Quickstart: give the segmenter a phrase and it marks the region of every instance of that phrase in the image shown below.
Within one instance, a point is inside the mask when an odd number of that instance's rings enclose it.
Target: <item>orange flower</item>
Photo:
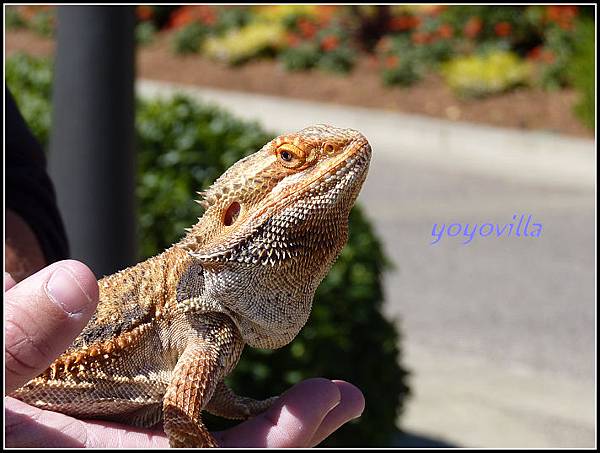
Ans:
[[[564,29],[571,29],[573,26],[573,19],[577,16],[578,12],[577,6],[570,5],[568,6],[547,6],[546,11],[546,17],[547,21],[555,23]]]
[[[19,12],[24,18],[27,22],[31,20],[40,12],[48,11],[52,8],[49,6],[32,5],[28,6],[17,6]]]
[[[452,37],[454,31],[451,25],[447,24],[443,24],[438,28],[437,32],[438,36],[443,39],[448,39]]]
[[[316,28],[315,24],[306,19],[300,19],[297,24],[300,31],[303,37],[310,39],[314,36],[316,32]]]
[[[170,17],[169,24],[169,28],[177,28],[185,26],[193,21],[192,10],[192,6],[183,6],[173,11]]]
[[[202,5],[204,6],[194,6],[192,12],[193,18],[200,21],[206,25],[213,25],[217,20],[217,15],[216,11],[214,7],[210,6]]]
[[[137,18],[141,21],[147,21],[151,20],[154,14],[153,11],[152,7],[145,5],[141,5],[136,8],[136,12]]]
[[[537,60],[539,59],[542,52],[543,47],[541,46],[536,46],[536,47],[530,50],[527,54],[527,58],[533,60]]]
[[[512,28],[511,24],[507,22],[498,22],[494,27],[495,34],[500,37],[505,37],[511,34]]]
[[[199,21],[207,25],[213,25],[217,20],[217,14],[213,6],[191,6],[187,5],[179,8],[172,13],[169,23],[169,28],[178,28],[189,24],[193,22]]]
[[[543,46],[538,46],[528,51],[527,58],[534,61],[540,61],[547,64],[552,64],[556,58],[554,52],[548,49],[544,49]]]
[[[215,24],[217,20],[217,16],[216,12],[212,9],[206,9],[201,12],[200,17],[201,21],[205,24],[207,25],[211,25]]]
[[[291,33],[287,35],[287,42],[290,47],[296,47],[300,44],[301,40],[301,39],[298,35]]]
[[[427,44],[433,41],[433,37],[430,33],[416,31],[412,33],[411,38],[414,44]]]
[[[316,15],[320,24],[323,26],[329,23],[334,14],[335,14],[338,7],[331,5],[316,6]]]
[[[424,13],[431,16],[436,16],[448,8],[448,6],[446,5],[427,5],[421,7]]]
[[[396,67],[399,62],[399,57],[395,55],[391,55],[387,57],[385,61],[385,65],[388,69],[392,69]]]
[[[550,50],[546,50],[542,53],[541,58],[541,59],[544,63],[549,64],[553,64],[556,58],[554,53]]]
[[[339,45],[339,40],[336,36],[332,35],[329,35],[322,39],[321,43],[321,47],[326,51],[330,51],[335,49],[340,46]]]
[[[391,31],[404,31],[409,30],[415,28],[420,24],[420,20],[417,16],[409,15],[401,15],[403,16],[392,17],[389,22],[388,26]]]
[[[475,16],[470,18],[465,25],[463,31],[464,35],[471,39],[476,38],[482,30],[483,26],[483,22],[480,17]]]

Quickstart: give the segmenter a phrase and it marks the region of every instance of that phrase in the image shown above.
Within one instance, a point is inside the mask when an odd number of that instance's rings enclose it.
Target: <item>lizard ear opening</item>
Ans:
[[[241,210],[241,206],[239,202],[233,201],[225,211],[223,218],[223,224],[226,226],[230,226],[236,221],[239,216]]]

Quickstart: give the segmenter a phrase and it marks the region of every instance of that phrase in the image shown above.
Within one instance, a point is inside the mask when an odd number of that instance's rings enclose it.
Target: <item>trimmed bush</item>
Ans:
[[[52,85],[52,70],[50,60],[41,58],[33,58],[22,53],[18,53],[5,60],[5,80],[32,132],[44,146],[48,143],[51,123],[49,103]]]
[[[593,19],[585,19],[580,22],[576,28],[575,51],[573,58],[568,66],[569,70],[569,77],[573,85],[579,94],[579,100],[575,107],[575,112],[584,124],[589,128],[593,130],[595,125],[595,82],[596,78],[595,69],[595,38],[594,34],[595,30],[595,25]]]
[[[139,221],[140,259],[144,259],[162,251],[181,238],[186,228],[197,222],[197,218],[201,215],[201,208],[193,201],[197,196],[195,192],[205,189],[229,167],[243,156],[250,154],[264,145],[272,136],[262,131],[258,124],[253,124],[237,120],[217,108],[201,105],[182,96],[177,96],[169,100],[138,100],[137,109],[138,178],[137,191],[140,206]]]
[[[138,23],[135,27],[135,40],[137,44],[142,46],[147,45],[153,42],[157,33],[157,29],[153,22],[147,21]]]
[[[239,394],[262,399],[279,394],[297,382],[310,377],[321,376],[346,380],[358,386],[366,396],[366,408],[362,417],[340,429],[324,442],[322,446],[388,446],[396,429],[396,422],[408,392],[406,381],[407,373],[399,364],[399,335],[396,327],[382,316],[382,274],[389,265],[380,243],[371,226],[358,206],[351,212],[349,241],[337,262],[317,291],[311,316],[306,326],[290,345],[275,351],[247,348],[238,366],[227,380]],[[244,122],[217,108],[200,104],[183,96],[177,96],[167,100],[138,100],[137,107],[138,180],[140,260],[158,253],[182,237],[183,228],[192,225],[201,213],[198,205],[193,202],[194,192],[205,188],[236,160],[257,150],[273,136],[254,123]],[[6,59],[6,79],[27,121],[32,122],[33,109],[26,104],[34,101],[49,111],[49,91],[46,77],[40,78],[43,83],[36,85],[34,73],[48,74],[49,63],[22,56]],[[208,426],[212,429],[221,429],[233,423],[206,416]],[[40,132],[39,127],[36,133],[43,143],[47,144],[48,130]]]
[[[179,54],[183,54],[198,53],[208,33],[207,27],[197,22],[193,22],[176,31],[173,37],[172,45],[175,52]]]

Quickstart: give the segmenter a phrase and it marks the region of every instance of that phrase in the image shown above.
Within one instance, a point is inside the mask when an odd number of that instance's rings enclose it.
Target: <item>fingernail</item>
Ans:
[[[46,285],[46,293],[51,300],[58,305],[67,313],[71,315],[78,314],[85,310],[86,306],[91,300],[85,292],[73,274],[69,271],[63,268],[55,270]]]

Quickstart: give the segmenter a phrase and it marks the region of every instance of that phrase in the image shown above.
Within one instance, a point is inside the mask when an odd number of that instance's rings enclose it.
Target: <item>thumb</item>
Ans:
[[[95,276],[84,264],[71,260],[65,260],[50,265],[5,291],[6,328],[5,333],[5,392],[11,392],[45,370],[54,359],[64,352],[85,326],[95,309],[98,301],[98,288]]]

